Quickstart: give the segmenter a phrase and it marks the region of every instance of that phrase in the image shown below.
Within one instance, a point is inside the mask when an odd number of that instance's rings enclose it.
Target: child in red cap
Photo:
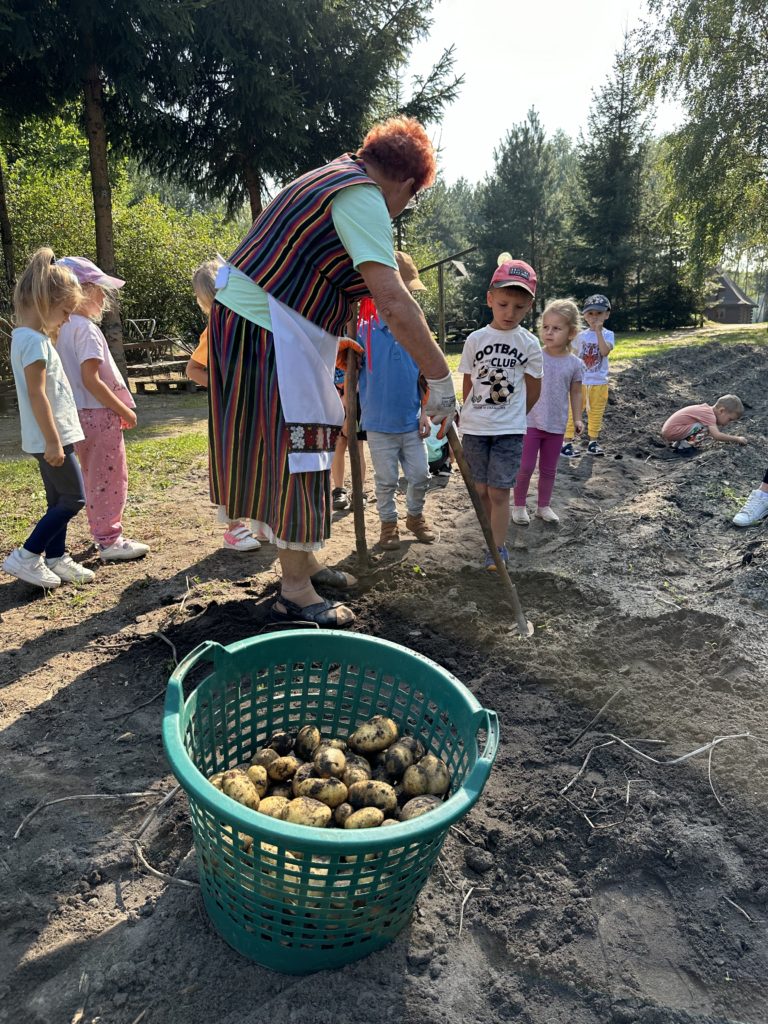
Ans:
[[[532,308],[537,282],[534,269],[522,260],[513,260],[508,252],[500,256],[487,293],[487,302],[492,312],[492,324],[468,335],[458,369],[464,374],[461,419],[463,448],[474,481],[490,521],[495,543],[504,561],[508,560],[506,538],[510,517],[510,496],[520,464],[527,414],[539,398],[543,368],[542,350],[536,336],[519,325]],[[490,552],[485,553],[485,569],[494,570],[496,565]]]

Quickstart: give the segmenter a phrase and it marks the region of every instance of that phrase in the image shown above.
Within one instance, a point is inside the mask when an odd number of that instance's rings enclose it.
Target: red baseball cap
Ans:
[[[501,262],[492,277],[489,288],[516,287],[522,288],[534,297],[536,293],[537,279],[534,269],[527,263],[521,260],[508,259]]]

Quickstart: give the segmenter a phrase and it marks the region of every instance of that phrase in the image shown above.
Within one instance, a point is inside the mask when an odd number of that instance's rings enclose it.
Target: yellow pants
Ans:
[[[591,440],[596,440],[599,436],[602,425],[604,413],[608,398],[609,385],[607,384],[582,385],[582,395],[584,406],[587,412],[588,426],[588,435]],[[569,403],[568,421],[565,432],[565,440],[572,440],[574,436],[574,425],[571,408]]]

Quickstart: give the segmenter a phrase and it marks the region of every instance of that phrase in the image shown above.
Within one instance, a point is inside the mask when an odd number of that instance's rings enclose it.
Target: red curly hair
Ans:
[[[404,181],[409,178],[414,178],[415,190],[419,191],[433,184],[436,176],[437,161],[433,146],[423,127],[416,119],[408,117],[394,117],[373,127],[366,136],[357,155],[364,160],[369,157],[378,164],[386,175],[396,180]]]

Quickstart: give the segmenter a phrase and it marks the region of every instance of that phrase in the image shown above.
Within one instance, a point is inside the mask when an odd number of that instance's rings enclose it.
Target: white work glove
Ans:
[[[452,376],[449,372],[445,377],[438,379],[426,379],[427,393],[424,411],[435,424],[441,424],[441,428],[437,437],[444,437],[451,423],[457,414],[457,403]]]

